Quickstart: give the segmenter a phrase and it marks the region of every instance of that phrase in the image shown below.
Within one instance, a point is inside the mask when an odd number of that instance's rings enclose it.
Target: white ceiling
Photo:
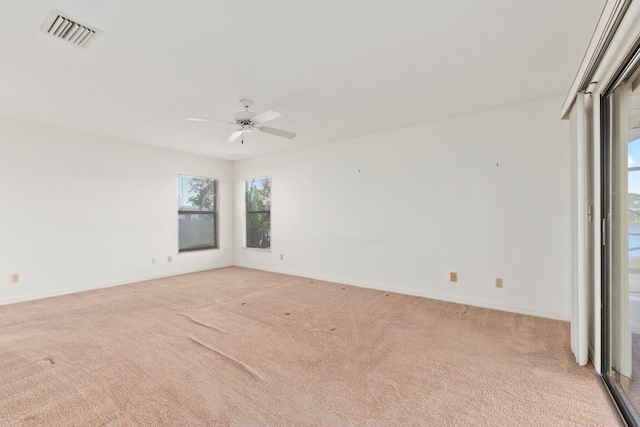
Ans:
[[[268,0],[211,1],[207,0],[123,0],[95,1],[0,0],[0,116],[35,122],[92,134],[230,160],[261,155],[378,132],[567,93],[606,0],[324,0],[320,1]],[[203,123],[185,121],[185,117],[204,117],[228,120],[242,108],[238,102],[241,98],[253,98],[255,112],[271,109],[283,114],[267,125],[298,133],[297,139],[289,140],[260,132],[247,135],[244,144],[222,142],[236,127],[221,122]],[[83,49],[39,31],[53,8],[103,31]]]

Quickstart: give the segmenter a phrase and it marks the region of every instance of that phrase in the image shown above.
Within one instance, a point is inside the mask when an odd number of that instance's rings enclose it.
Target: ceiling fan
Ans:
[[[243,143],[243,136],[245,132],[252,132],[253,128],[264,132],[290,139],[295,137],[296,133],[270,127],[263,126],[263,123],[282,116],[273,110],[267,110],[259,114],[249,111],[249,107],[253,104],[253,101],[248,99],[241,99],[240,102],[246,110],[234,114],[233,121],[228,123],[240,126],[240,128],[232,133],[224,142],[232,142],[242,137],[241,142]],[[211,121],[220,121],[222,120],[194,118],[187,118],[187,120],[208,122]]]

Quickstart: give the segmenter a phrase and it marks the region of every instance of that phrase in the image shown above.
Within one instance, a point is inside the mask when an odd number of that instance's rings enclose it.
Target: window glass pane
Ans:
[[[247,214],[247,247],[258,248],[270,248],[270,212],[255,212]]]
[[[178,176],[178,208],[179,252],[195,250],[217,248],[217,218],[216,181],[212,179],[187,176]]]
[[[246,204],[248,212],[257,211],[270,211],[270,178],[268,177],[261,178],[251,179],[246,181],[247,194],[246,195],[247,204]]]
[[[250,179],[246,181],[246,246],[252,248],[270,248],[270,177],[262,177],[260,178]]]
[[[635,139],[628,143],[628,221],[629,236],[628,240],[629,252],[629,270],[636,276],[631,276],[631,282],[630,291],[640,291],[640,284],[638,279],[640,279],[640,139]]]

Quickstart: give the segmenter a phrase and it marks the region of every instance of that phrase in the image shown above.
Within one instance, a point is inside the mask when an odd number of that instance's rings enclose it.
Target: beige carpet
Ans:
[[[234,267],[0,307],[0,426],[501,426],[621,426],[618,416],[592,367],[578,368],[569,350],[569,327],[568,323]]]

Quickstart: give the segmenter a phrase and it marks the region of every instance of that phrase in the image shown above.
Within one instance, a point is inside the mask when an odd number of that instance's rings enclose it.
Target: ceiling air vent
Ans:
[[[72,18],[64,15],[60,12],[56,10],[53,10],[42,27],[42,31],[61,39],[81,47],[84,47],[96,34],[101,32],[101,31],[87,25],[83,24]]]

